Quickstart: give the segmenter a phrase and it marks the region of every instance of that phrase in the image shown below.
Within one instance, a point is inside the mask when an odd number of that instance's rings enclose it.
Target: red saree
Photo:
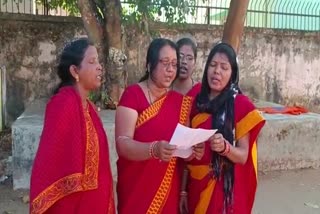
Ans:
[[[155,159],[151,159],[143,161],[131,161],[120,157],[117,163],[118,169],[118,184],[117,188],[118,198],[118,214],[162,213],[168,213],[172,214],[179,213],[179,208],[178,208],[180,181],[182,170],[180,161],[176,158],[172,158],[170,162],[161,162]],[[138,119],[136,125],[134,136],[135,140],[143,142],[151,142],[157,140],[163,140],[170,141],[177,123],[186,124],[189,116],[191,105],[191,97],[186,97],[176,92],[171,91],[151,105],[150,107],[140,86],[136,84],[128,87],[122,96],[119,105],[131,108],[137,110],[138,114]]]
[[[196,83],[188,92],[186,95],[187,96],[196,97],[199,92],[200,92],[201,88],[201,83]]]
[[[30,213],[34,214],[43,213],[107,213],[115,214],[113,191],[113,184],[109,160],[108,142],[100,119],[93,106],[90,103],[88,110],[83,110],[80,98],[77,92],[71,87],[64,87],[59,90],[58,94],[54,95],[47,105],[46,110],[44,124],[38,150],[34,161],[31,178],[30,195]]]
[[[233,203],[231,208],[226,211],[226,213],[245,214],[250,214],[253,206],[257,184],[257,152],[256,141],[259,133],[265,122],[265,120],[246,96],[238,94],[235,100],[236,140],[249,133],[250,134],[248,159],[245,165],[235,164],[234,173]],[[190,213],[203,214],[205,213],[218,214],[224,213],[224,204],[223,179],[218,180],[214,180],[209,166],[211,159],[212,153],[210,149],[209,143],[206,143],[206,147],[204,156],[200,161],[194,160],[188,165],[190,172],[188,183],[189,199],[189,209]],[[211,127],[211,115],[205,113],[201,113],[192,118],[192,127],[197,128],[195,127],[210,129]]]

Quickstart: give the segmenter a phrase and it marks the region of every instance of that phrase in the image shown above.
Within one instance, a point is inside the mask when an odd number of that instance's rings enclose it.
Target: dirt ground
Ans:
[[[259,184],[253,214],[320,214],[320,169],[308,169],[304,170],[272,172],[260,175],[259,178]],[[11,184],[8,180],[6,184],[0,184],[0,214],[23,214],[28,213],[28,204],[23,202],[23,196],[27,195],[28,191],[13,191]]]

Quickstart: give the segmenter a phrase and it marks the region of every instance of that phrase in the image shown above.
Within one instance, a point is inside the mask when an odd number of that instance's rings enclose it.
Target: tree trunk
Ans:
[[[98,52],[104,68],[104,74],[105,80],[102,85],[100,93],[101,97],[101,107],[110,108],[115,108],[123,90],[126,86],[127,76],[124,67],[127,58],[123,52],[122,41],[121,14],[121,6],[119,0],[113,0],[101,1],[99,6],[94,0],[78,0],[78,4],[85,29],[89,37],[95,44],[98,49]],[[103,14],[102,14],[98,11],[103,11]]]
[[[106,3],[106,9],[104,13],[106,24],[105,28],[108,44],[108,50],[107,77],[108,83],[107,87],[108,93],[112,101],[117,104],[122,93],[127,83],[127,74],[125,70],[125,66],[126,64],[127,58],[123,50],[124,49],[122,40],[123,30],[121,26],[121,5],[120,0],[107,0]]]
[[[96,10],[92,4],[91,0],[78,0],[78,6],[80,11],[84,26],[89,38],[94,42],[100,53],[104,48],[103,42],[104,38],[104,35],[103,28],[99,22],[99,21],[96,16],[93,15],[96,14]]]
[[[223,34],[223,41],[228,43],[229,44],[234,48],[236,52],[238,52],[240,45],[242,34],[243,32],[247,9],[248,8],[249,0],[231,0],[228,14],[226,23],[225,24]]]

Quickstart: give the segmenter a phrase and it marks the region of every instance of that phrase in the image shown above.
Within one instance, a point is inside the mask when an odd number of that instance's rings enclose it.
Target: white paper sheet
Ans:
[[[214,135],[217,130],[210,130],[198,128],[196,129],[187,127],[180,124],[177,124],[176,128],[172,137],[169,143],[169,144],[178,146],[177,147],[177,148],[173,155],[174,156],[185,158],[189,157],[192,153],[192,146],[193,146],[199,143],[206,141],[213,135]]]

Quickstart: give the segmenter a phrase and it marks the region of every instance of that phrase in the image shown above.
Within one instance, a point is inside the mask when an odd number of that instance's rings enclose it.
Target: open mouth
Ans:
[[[188,69],[186,67],[182,66],[180,68],[180,72],[183,73],[187,73],[188,71]]]
[[[101,73],[99,76],[98,74],[96,78],[101,81],[103,78]]]
[[[209,79],[211,79],[211,82],[215,83],[219,83],[220,81],[220,79],[213,77]]]

